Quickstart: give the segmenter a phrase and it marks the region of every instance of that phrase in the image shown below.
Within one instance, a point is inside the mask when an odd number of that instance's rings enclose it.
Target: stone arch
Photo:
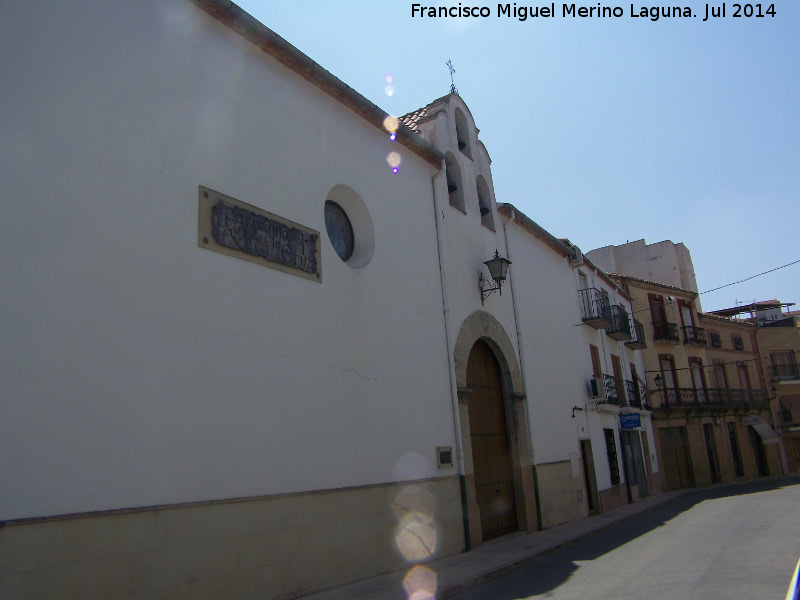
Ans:
[[[500,366],[513,475],[518,528],[527,531],[535,531],[537,527],[536,502],[530,458],[530,447],[523,380],[515,350],[504,328],[494,316],[484,311],[476,311],[463,322],[456,340],[453,356],[455,375],[458,391],[458,406],[461,437],[460,441],[464,460],[464,472],[462,476],[466,544],[468,549],[479,546],[483,540],[479,506],[476,494],[469,411],[470,390],[467,386],[467,366],[471,350],[479,340],[485,342],[491,349]]]
[[[519,365],[514,348],[504,328],[494,316],[484,311],[476,311],[466,318],[461,327],[454,347],[454,363],[457,385],[459,389],[466,388],[466,377],[467,363],[470,352],[476,341],[482,339],[492,348],[500,364],[503,375],[503,384],[512,395],[524,397],[524,388]]]

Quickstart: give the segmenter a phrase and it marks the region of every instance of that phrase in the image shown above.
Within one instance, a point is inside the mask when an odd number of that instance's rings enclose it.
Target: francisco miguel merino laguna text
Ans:
[[[465,6],[460,3],[456,6],[444,6],[432,7],[415,3],[411,5],[412,17],[450,17],[455,18],[490,17],[492,13],[488,6]],[[531,17],[553,18],[556,16],[555,3],[539,6],[519,6],[515,3],[497,4],[496,17],[515,18],[522,22]],[[652,21],[657,21],[662,17],[696,17],[689,6],[642,6],[637,8],[631,3],[629,16],[633,18],[647,18]],[[561,4],[561,17],[612,17],[619,18],[625,16],[624,8],[618,6],[604,6],[599,2],[596,7],[572,4]],[[733,4],[733,17],[752,17],[776,16],[773,3],[763,13],[761,4],[745,4],[743,13],[741,4]],[[725,17],[725,3],[721,7],[705,5],[705,16],[702,21],[707,21],[709,17]]]

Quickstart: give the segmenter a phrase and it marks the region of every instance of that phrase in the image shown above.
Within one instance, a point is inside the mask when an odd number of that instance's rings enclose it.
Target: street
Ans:
[[[452,597],[457,600],[506,600],[543,597],[559,599],[603,600],[696,598],[705,600],[724,599],[783,599],[800,553],[800,484],[787,485],[785,481],[761,481],[694,491],[506,575]]]

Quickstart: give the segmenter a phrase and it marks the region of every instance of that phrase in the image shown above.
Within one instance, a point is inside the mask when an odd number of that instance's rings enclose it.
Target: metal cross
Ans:
[[[458,91],[454,84],[453,77],[454,72],[455,74],[455,70],[452,63],[452,60],[449,59],[446,63],[450,72],[451,78],[451,80],[450,93],[457,94],[458,94]]]

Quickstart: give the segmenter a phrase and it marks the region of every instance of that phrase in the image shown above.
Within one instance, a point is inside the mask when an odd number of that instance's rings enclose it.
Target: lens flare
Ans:
[[[395,90],[394,86],[390,85],[386,85],[384,89],[385,94],[390,97],[394,95]]]
[[[383,126],[389,133],[394,133],[398,130],[399,126],[399,118],[389,115],[383,121]]]
[[[411,485],[404,488],[396,497],[391,506],[392,511],[399,522],[395,535],[395,544],[398,549],[409,562],[414,562],[428,559],[436,552],[438,537],[434,519],[435,497],[430,491],[420,486]]]
[[[395,545],[408,562],[417,562],[429,559],[434,555],[437,546],[438,536],[435,525],[432,521],[426,522],[419,513],[407,516],[400,524],[395,535]]]
[[[416,566],[407,573],[403,581],[403,586],[409,600],[435,600],[435,594],[437,587],[437,577],[435,572],[426,567],[420,566]]]
[[[396,133],[392,132],[389,137],[391,141],[395,141],[396,139]]]
[[[395,152],[390,152],[386,159],[390,167],[396,168],[400,166],[402,159],[399,153]]]
[[[394,82],[393,77],[392,75],[387,73],[384,78],[384,82],[387,84],[390,84]]]

